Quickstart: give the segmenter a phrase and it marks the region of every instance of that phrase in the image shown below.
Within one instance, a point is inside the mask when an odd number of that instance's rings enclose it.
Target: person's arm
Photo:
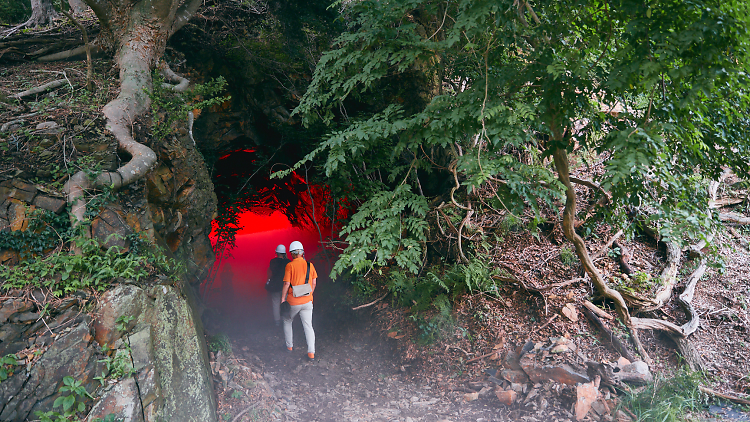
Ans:
[[[313,293],[316,287],[316,282],[317,278],[313,278],[310,283],[311,285],[311,294]]]
[[[283,279],[283,283],[281,299],[281,303],[285,302],[287,297],[288,291],[290,287],[291,273],[290,268],[291,270],[291,267],[288,263],[285,267],[285,273]]]
[[[285,281],[282,290],[281,299],[281,303],[283,303],[287,300],[286,299],[290,285],[290,283]]]

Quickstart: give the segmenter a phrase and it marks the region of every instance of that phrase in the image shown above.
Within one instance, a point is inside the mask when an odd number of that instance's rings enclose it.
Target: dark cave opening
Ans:
[[[328,277],[335,258],[334,251],[324,246],[340,231],[342,220],[349,214],[345,200],[332,198],[328,187],[322,184],[307,184],[304,170],[292,173],[284,178],[270,178],[267,169],[258,170],[258,166],[253,165],[258,156],[254,149],[240,149],[222,154],[215,164],[213,180],[216,186],[220,217],[213,221],[211,239],[217,258],[214,268],[201,289],[204,301],[209,307],[220,310],[241,310],[244,316],[270,318],[270,307],[264,286],[268,267],[277,245],[282,244],[288,249],[292,241],[300,241],[304,246],[306,259],[315,265],[318,275],[318,283],[324,284],[330,281]],[[234,231],[234,244],[222,252],[219,247],[221,232],[229,226]]]

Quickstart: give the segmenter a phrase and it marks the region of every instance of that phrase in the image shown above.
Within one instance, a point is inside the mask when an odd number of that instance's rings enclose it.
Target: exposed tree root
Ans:
[[[87,61],[87,70],[86,87],[90,92],[93,88],[93,65],[91,51],[91,47],[89,42],[88,35],[86,28],[70,13],[68,11],[62,10],[66,17],[68,17],[82,32]]]
[[[575,190],[571,184],[568,157],[565,149],[555,148],[552,153],[558,173],[558,178],[565,187],[566,202],[562,220],[563,231],[567,239],[573,243],[584,269],[589,275],[597,290],[606,298],[614,301],[616,308],[621,319],[629,330],[636,349],[646,363],[651,364],[651,360],[641,342],[636,329],[632,322],[627,305],[620,292],[609,287],[591,259],[583,239],[575,232],[576,194]]]
[[[46,91],[54,89],[64,85],[68,83],[67,79],[60,79],[45,84],[22,92],[17,94],[12,95],[11,98],[20,99],[29,96],[46,92]]]
[[[159,69],[161,74],[165,79],[169,81],[175,82],[178,84],[174,85],[167,83],[163,83],[162,86],[167,89],[177,92],[183,92],[188,89],[189,84],[189,80],[173,72],[167,63],[162,60],[159,65]]]
[[[745,399],[741,398],[731,395],[723,393],[718,392],[709,388],[703,386],[699,386],[700,391],[713,396],[726,399],[735,403],[750,406],[750,400]]]
[[[587,318],[604,334],[604,337],[615,351],[632,362],[636,360],[632,353],[630,351],[610,329],[606,327],[598,317],[588,306],[582,307],[582,311]]]
[[[143,8],[86,0],[87,4],[94,10],[103,28],[114,33],[118,46],[115,58],[120,70],[121,89],[117,98],[105,106],[102,111],[107,120],[106,127],[117,140],[119,149],[128,153],[131,157],[130,161],[113,172],[102,172],[93,181],[83,172],[76,173],[69,179],[64,188],[75,225],[84,220],[86,206],[83,196],[84,190],[106,186],[116,189],[130,184],[145,176],[156,164],[157,157],[153,150],[135,140],[131,133],[131,124],[147,110],[150,104],[149,91],[152,83],[151,74],[164,50],[167,39],[188,22],[203,2],[199,0],[179,1],[166,0]],[[44,57],[49,60],[72,56],[75,50]]]
[[[738,240],[742,246],[746,249],[750,249],[750,242],[737,232],[734,228],[730,227],[727,227],[728,230],[730,234]]]
[[[596,261],[599,257],[605,254],[614,243],[620,237],[624,234],[623,230],[619,230],[616,234],[613,235],[605,245],[598,251],[594,253],[591,257],[592,261]]]
[[[67,60],[81,56],[87,54],[87,50],[85,45],[76,47],[70,50],[63,51],[40,57],[36,60],[43,62]],[[88,54],[96,54],[102,51],[102,48],[94,42],[90,45]]]
[[[750,217],[746,217],[735,213],[719,213],[719,217],[721,221],[733,224],[746,225],[750,224]]]
[[[634,272],[632,268],[629,264],[629,262],[632,257],[632,252],[623,244],[616,240],[611,243],[616,248],[618,248],[620,252],[618,256],[618,261],[620,268],[623,273],[631,276]]]
[[[682,356],[693,370],[704,370],[703,365],[701,361],[700,356],[689,341],[687,337],[698,329],[699,323],[699,318],[697,313],[692,305],[692,301],[698,280],[702,277],[706,269],[706,263],[703,259],[699,266],[688,278],[684,292],[677,298],[678,302],[684,310],[689,319],[682,327],[667,321],[656,319],[651,319],[633,318],[633,322],[634,326],[640,329],[649,329],[662,331],[669,335],[676,343]]]
[[[32,16],[25,22],[2,32],[2,37],[6,38],[23,29],[41,26],[52,22],[59,16],[51,2],[47,2],[38,0],[32,0]]]
[[[102,111],[107,119],[106,127],[114,136],[118,142],[119,149],[131,155],[131,160],[113,172],[102,172],[93,181],[82,171],[73,175],[65,185],[67,200],[71,207],[71,214],[75,219],[74,223],[83,222],[87,206],[82,196],[87,189],[107,186],[113,189],[118,189],[140,179],[156,165],[157,157],[153,150],[135,141],[130,130],[132,122],[146,111],[150,103],[150,99],[144,89],[151,87],[151,69],[154,64],[152,40],[142,34],[133,34],[132,38],[124,42],[119,52],[117,59],[120,69],[121,91],[117,98],[105,106]]]
[[[667,249],[667,263],[660,276],[662,287],[655,295],[653,306],[646,307],[641,311],[652,311],[662,307],[668,302],[672,295],[673,289],[677,282],[677,275],[679,268],[679,264],[682,253],[681,249],[672,242],[664,242]]]

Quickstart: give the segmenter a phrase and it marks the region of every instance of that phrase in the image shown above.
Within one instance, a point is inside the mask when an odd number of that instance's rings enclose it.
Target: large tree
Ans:
[[[131,131],[132,123],[148,109],[150,102],[149,92],[152,84],[152,74],[165,50],[167,40],[189,20],[201,4],[202,0],[121,0],[117,1],[95,0],[86,0],[87,5],[92,8],[101,23],[102,31],[100,42],[114,50],[115,62],[119,68],[120,80],[120,92],[117,98],[105,106],[102,111],[107,119],[107,128],[116,138],[120,149],[132,157],[128,162],[113,172],[103,172],[92,182],[83,171],[76,174],[66,183],[65,189],[72,207],[72,213],[78,222],[84,220],[85,208],[83,193],[87,188],[108,186],[116,189],[129,184],[143,177],[156,164],[157,156],[150,148],[134,140]],[[179,82],[174,89],[184,89],[188,82],[173,72],[162,62],[161,69],[166,78]]]
[[[368,166],[385,154],[391,176],[375,186],[380,192],[363,205],[345,230],[350,243],[334,271],[352,267],[358,271],[395,260],[398,265],[417,272],[426,236],[427,201],[423,196],[419,176],[444,166],[452,175],[453,186],[443,199],[464,215],[458,234],[459,255],[464,261],[460,232],[477,208],[476,189],[491,186],[503,207],[515,212],[529,207],[538,215],[540,207],[563,201],[562,228],[599,293],[615,302],[622,319],[630,328],[661,328],[682,339],[694,328],[631,317],[625,297],[607,284],[591,259],[584,239],[575,231],[576,195],[568,155],[575,148],[584,148],[606,157],[606,173],[593,186],[610,196],[611,223],[624,220],[626,209],[646,209],[650,223],[659,223],[663,240],[675,244],[707,238],[718,218],[708,212],[707,190],[699,188],[703,180],[715,180],[728,168],[746,179],[750,152],[748,141],[747,6],[739,1],[620,0],[615,2],[566,0],[533,6],[528,0],[447,1],[417,0],[390,2],[363,0],[343,6],[349,29],[321,59],[311,85],[297,111],[309,122],[320,120],[341,125],[309,157],[325,153],[325,169],[330,175]],[[424,96],[404,95],[385,88],[416,72],[423,75]],[[351,119],[338,111],[353,99],[369,105],[362,114]],[[634,334],[635,345],[645,354]]]

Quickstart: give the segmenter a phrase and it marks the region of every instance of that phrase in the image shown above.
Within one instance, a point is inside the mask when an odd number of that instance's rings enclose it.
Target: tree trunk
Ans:
[[[23,25],[26,27],[33,27],[45,25],[50,23],[59,16],[54,8],[51,0],[31,0],[32,15],[28,21]]]
[[[119,68],[121,88],[118,97],[103,108],[102,112],[107,119],[106,127],[117,139],[119,149],[128,153],[133,158],[114,172],[102,172],[93,182],[83,171],[76,174],[64,185],[70,207],[76,225],[85,219],[86,208],[83,194],[86,189],[106,186],[117,189],[134,182],[145,176],[156,164],[157,156],[150,148],[135,141],[131,133],[131,125],[148,110],[150,103],[148,93],[151,89],[153,69],[164,52],[168,38],[187,22],[201,4],[201,0],[143,0],[123,3],[100,0],[85,0],[99,18],[104,33],[116,48],[115,59]]]
[[[68,3],[70,7],[74,14],[80,14],[85,12],[88,8],[87,4],[82,0],[68,0]]]
[[[627,305],[619,292],[609,287],[601,275],[591,259],[583,239],[575,232],[576,194],[570,179],[569,163],[566,150],[554,145],[552,153],[558,174],[558,179],[565,187],[566,200],[562,224],[563,232],[567,239],[573,243],[577,254],[585,270],[589,275],[597,290],[605,297],[614,301],[620,317],[625,325],[629,328],[633,342],[645,362],[651,364],[650,358],[641,343],[636,330],[633,326]],[[563,133],[561,129],[554,140],[561,142]]]

